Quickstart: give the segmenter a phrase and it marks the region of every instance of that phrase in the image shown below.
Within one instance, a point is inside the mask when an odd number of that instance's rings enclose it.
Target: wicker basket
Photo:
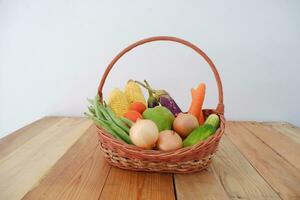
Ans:
[[[145,150],[133,145],[129,145],[119,140],[114,138],[101,127],[97,127],[98,134],[100,143],[100,147],[104,153],[106,160],[112,165],[121,168],[130,170],[173,173],[187,173],[199,171],[206,168],[209,164],[217,149],[220,139],[224,132],[225,126],[223,98],[222,84],[218,73],[213,63],[205,53],[197,47],[189,42],[178,38],[166,36],[159,36],[157,37],[153,37],[141,40],[129,46],[119,53],[111,62],[104,73],[98,89],[98,93],[102,102],[103,98],[102,91],[106,79],[110,71],[116,62],[126,53],[136,47],[143,44],[155,41],[170,41],[180,43],[191,48],[204,58],[211,68],[217,81],[219,100],[217,108],[204,110],[204,115],[207,116],[212,113],[217,114],[220,118],[220,127],[215,134],[203,142],[193,146],[171,151]]]

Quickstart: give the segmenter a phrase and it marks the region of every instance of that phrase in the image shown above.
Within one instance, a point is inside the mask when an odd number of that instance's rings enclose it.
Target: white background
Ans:
[[[0,0],[0,137],[46,115],[81,116],[86,109],[86,98],[94,96],[101,76],[107,64],[117,53],[129,44],[145,37],[160,35],[176,36],[190,41],[205,51],[215,63],[220,73],[223,83],[227,120],[287,121],[300,126],[300,94],[299,90],[300,36],[300,1],[294,0],[260,0],[195,1],[112,1],[22,0]],[[190,103],[190,88],[196,86],[202,81],[207,84],[207,95],[205,107],[215,107],[217,98],[216,85],[207,64],[191,50],[183,46],[172,43],[157,42],[136,49],[121,60],[112,71],[105,86],[105,92],[115,87],[124,87],[125,82],[130,78],[142,80],[147,79],[153,86],[167,89],[185,111]]]

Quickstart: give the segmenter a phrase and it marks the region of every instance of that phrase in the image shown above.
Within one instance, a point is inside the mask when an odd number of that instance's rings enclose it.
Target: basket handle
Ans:
[[[144,39],[143,39],[132,44],[127,47],[114,57],[107,67],[103,75],[100,83],[98,89],[98,93],[101,101],[103,100],[103,96],[102,91],[106,79],[110,71],[113,67],[116,62],[125,54],[134,48],[143,44],[152,42],[157,41],[171,41],[175,42],[180,43],[191,48],[195,51],[201,56],[202,56],[209,65],[214,74],[218,89],[218,104],[216,110],[219,114],[224,114],[223,93],[222,85],[220,77],[218,72],[213,62],[212,61],[203,51],[193,44],[185,40],[179,38],[168,36],[155,36],[157,37],[152,37]]]

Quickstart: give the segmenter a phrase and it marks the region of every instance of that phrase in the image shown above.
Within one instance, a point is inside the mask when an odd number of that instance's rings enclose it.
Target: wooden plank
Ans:
[[[296,142],[300,144],[300,128],[297,127],[289,123],[285,122],[264,122],[263,125],[268,125],[263,127],[267,128],[269,128],[268,127],[276,130],[290,138]]]
[[[171,174],[150,173],[144,172],[136,172],[125,170],[120,169],[112,167],[100,197],[99,199],[105,200],[110,199],[128,199],[132,200],[137,199],[137,200],[142,199],[168,200],[172,200],[175,199],[175,194],[173,188],[173,182]]]
[[[86,119],[78,118],[64,118],[47,129],[41,131],[37,130],[39,133],[7,155],[0,160],[0,199],[10,199],[10,200],[22,198],[45,174],[57,161],[78,139],[87,129],[91,126],[92,122]]]
[[[232,142],[238,147],[239,151],[243,154],[262,176],[280,196],[283,199],[300,199],[300,189],[299,185],[300,181],[300,172],[294,167],[275,152],[271,148],[265,144],[259,138],[254,135],[247,129],[238,123],[232,122],[227,122],[226,133]]]
[[[267,200],[272,200],[281,199],[278,195],[251,165],[248,161],[239,151],[225,135],[221,140],[220,146],[218,151],[212,163],[213,168],[230,198],[233,199],[244,199]]]
[[[269,146],[276,152],[288,161],[294,166],[298,169],[300,170],[300,161],[299,157],[300,153],[300,144],[299,144],[290,138],[273,129],[266,129],[262,124],[255,122],[241,122],[242,125]]]
[[[24,200],[35,199],[51,200],[54,199],[65,199],[63,200],[72,199],[90,199],[88,200],[98,199],[111,166],[105,162],[104,157],[98,147],[98,143],[96,135],[96,130],[94,126],[91,126],[84,134],[61,158],[52,168],[44,179],[31,191],[25,195]]]
[[[63,119],[60,117],[45,117],[30,124],[10,134],[5,137],[0,139],[0,159],[2,158],[13,151],[20,146],[32,138],[37,135],[42,131],[53,125]]]
[[[177,199],[180,200],[197,200],[201,199],[218,200],[225,200],[229,199],[221,184],[215,174],[212,168],[210,166],[209,168],[200,172],[189,174],[177,174],[173,176],[175,176],[175,180]]]

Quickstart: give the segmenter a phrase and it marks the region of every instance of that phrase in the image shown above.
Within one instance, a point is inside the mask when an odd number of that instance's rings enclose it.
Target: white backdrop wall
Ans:
[[[81,116],[86,109],[86,98],[94,96],[101,76],[107,64],[122,48],[135,41],[146,37],[160,35],[170,35],[180,37],[193,42],[205,51],[215,63],[222,77],[227,120],[287,121],[300,126],[300,95],[299,91],[300,35],[300,1],[294,0],[260,0],[194,1],[113,1],[21,0],[0,0],[0,137],[44,116],[52,115],[71,116]],[[105,86],[105,94],[114,87],[124,87],[125,81],[131,78],[142,80],[147,79],[153,86],[167,89],[182,108],[187,110],[190,100],[189,88],[197,86],[202,81],[207,83],[207,95],[205,107],[212,107],[216,105],[216,84],[207,64],[190,49],[174,43],[158,42],[135,49],[121,60],[112,71]]]

